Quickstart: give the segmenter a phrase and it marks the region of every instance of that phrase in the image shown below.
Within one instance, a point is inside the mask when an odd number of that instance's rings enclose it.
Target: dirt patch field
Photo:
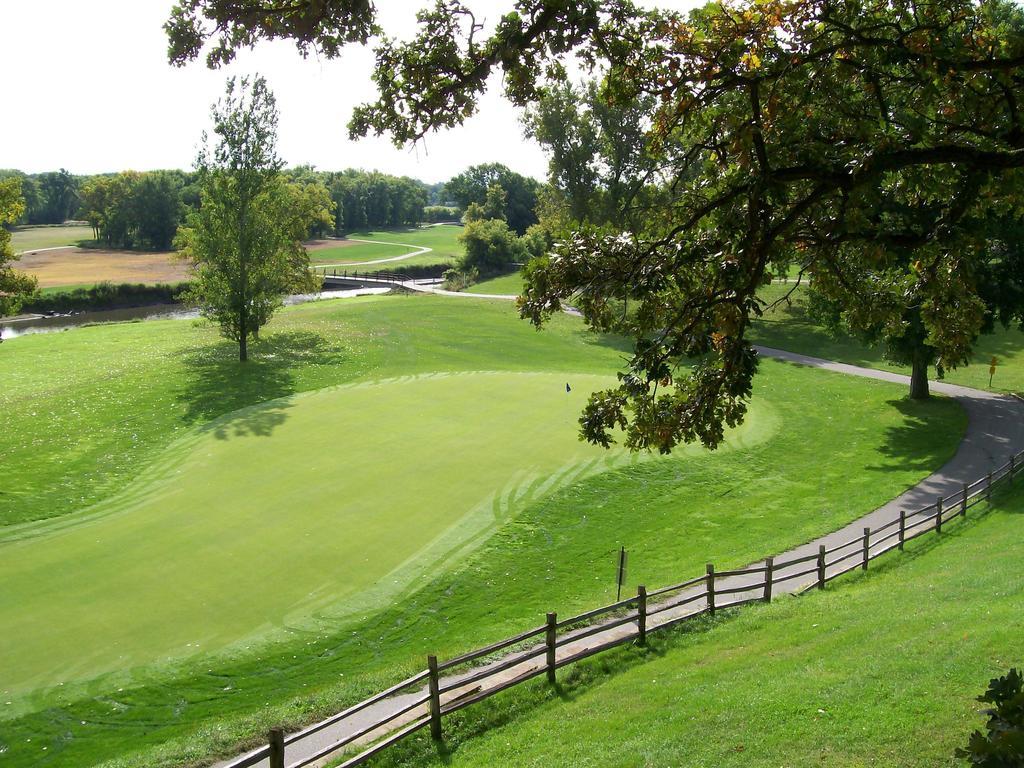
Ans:
[[[304,242],[305,249],[310,252],[327,249],[333,249],[358,245],[362,244],[351,240],[339,239],[323,239]]]
[[[173,283],[188,280],[188,269],[186,263],[175,261],[173,253],[156,253],[95,249],[83,249],[72,246],[44,251],[28,251],[22,254],[15,265],[17,269],[36,275],[41,288],[93,284],[105,281],[115,283]],[[355,241],[336,239],[324,239],[305,242],[306,249],[311,252],[365,245]]]
[[[35,275],[41,288],[99,283],[105,281],[115,283],[173,283],[188,280],[188,269],[185,263],[174,260],[172,253],[154,253],[85,249],[70,247],[57,250],[24,253],[15,264],[16,268]]]

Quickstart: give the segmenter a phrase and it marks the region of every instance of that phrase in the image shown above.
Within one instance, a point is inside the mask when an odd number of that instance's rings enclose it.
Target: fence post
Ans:
[[[553,685],[556,681],[556,636],[557,614],[554,612],[547,612],[546,649],[547,681]]]
[[[270,768],[284,768],[285,764],[284,759],[285,755],[284,736],[283,728],[272,728],[269,732],[269,764]]]
[[[429,676],[428,681],[429,699],[430,731],[432,739],[436,741],[442,740],[441,713],[437,657],[434,655],[428,655],[428,668]]]
[[[715,572],[713,564],[708,563],[706,567],[706,585],[708,609],[710,614],[714,615],[716,610],[715,597]]]
[[[899,530],[898,547],[900,551],[904,551],[906,524],[906,514],[905,510],[901,510],[899,520]]]
[[[993,478],[993,474],[990,470],[987,475],[986,496],[986,500],[990,502],[991,500]]]
[[[646,630],[647,608],[647,593],[644,585],[639,585],[637,589],[638,591],[638,605],[637,609],[638,615],[638,641],[641,646],[646,645]]]
[[[961,516],[966,516],[969,487],[968,483],[964,482],[962,486]]]
[[[870,536],[871,530],[868,526],[863,529],[863,557],[862,570],[867,570],[870,557]]]
[[[941,534],[943,507],[943,496],[938,496],[936,503],[937,511],[935,529],[937,534]]]
[[[763,600],[770,603],[772,598],[773,577],[774,569],[774,558],[771,557],[766,558],[765,586]]]
[[[826,548],[823,544],[819,546],[819,550],[817,562],[818,574],[818,589],[824,589],[826,575],[825,570],[826,572]]]

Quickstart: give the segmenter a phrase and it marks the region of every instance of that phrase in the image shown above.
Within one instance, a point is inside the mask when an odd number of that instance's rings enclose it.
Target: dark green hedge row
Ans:
[[[22,311],[32,313],[65,312],[114,309],[177,303],[179,295],[188,287],[189,283],[165,284],[116,284],[104,282],[88,288],[82,288],[45,294],[29,300],[22,306]]]

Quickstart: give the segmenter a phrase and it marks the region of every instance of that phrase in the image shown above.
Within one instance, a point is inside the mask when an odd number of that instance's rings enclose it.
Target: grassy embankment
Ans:
[[[533,683],[446,719],[447,740],[441,758],[425,736],[399,748],[374,765],[517,766],[584,765],[619,766],[890,766],[902,768],[964,765],[952,755],[985,720],[975,697],[996,677],[1024,661],[1024,575],[1019,566],[1024,555],[1024,491],[998,496],[991,512],[982,504],[963,521],[944,527],[941,539],[930,533],[907,546],[907,553],[886,555],[868,573],[845,576],[827,590],[728,612],[685,629],[651,637],[649,649],[627,648],[563,671],[557,689]]]
[[[464,289],[465,292],[472,293],[498,295],[519,295],[523,289],[523,279],[519,271],[475,283]]]
[[[2,510],[8,523],[70,513],[58,519],[9,527],[2,550],[5,589],[3,615],[21,615],[18,632],[5,635],[3,657],[20,661],[1,686],[11,703],[0,716],[7,765],[89,764],[123,755],[112,764],[177,765],[258,737],[270,722],[299,723],[352,701],[421,665],[425,652],[452,654],[534,624],[545,610],[571,611],[607,601],[613,553],[621,543],[633,552],[631,583],[660,584],[699,569],[706,559],[736,565],[826,531],[890,498],[943,462],[953,451],[965,424],[952,402],[905,403],[899,387],[765,362],[748,424],[723,453],[690,452],[598,473],[564,440],[579,404],[565,399],[563,379],[577,382],[576,394],[617,368],[621,349],[588,335],[573,318],[559,317],[539,335],[506,304],[418,297],[388,297],[307,305],[286,311],[274,322],[243,369],[210,329],[185,322],[139,323],[17,339],[0,355],[4,411],[11,415],[0,450],[7,472]],[[417,542],[420,530],[442,531],[435,551],[405,553],[422,567],[462,543],[451,521],[476,519],[489,538],[439,568],[379,569],[361,577],[352,555],[364,541],[365,554]],[[325,499],[315,489],[347,475],[376,483],[401,510],[368,507],[348,518],[340,485]],[[373,409],[412,418],[400,445],[375,436],[358,414]],[[430,487],[397,489],[419,481],[405,456],[431,450],[455,462],[422,475]],[[264,474],[299,496],[267,507]],[[416,378],[369,386],[401,375],[485,371],[504,374]],[[532,409],[550,430],[497,446],[530,426]],[[468,451],[460,442],[468,421],[483,415],[482,428]],[[505,476],[470,455],[498,450]],[[477,496],[451,499],[451,485],[467,485]],[[90,615],[76,609],[68,591],[95,608]],[[472,474],[454,465],[463,459],[475,462]],[[360,586],[371,600],[360,603],[352,594]],[[546,402],[551,386],[560,392],[556,405]]]

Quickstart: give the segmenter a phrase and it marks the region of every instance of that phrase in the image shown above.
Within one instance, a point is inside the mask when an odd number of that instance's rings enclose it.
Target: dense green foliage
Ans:
[[[992,679],[986,692],[978,697],[978,701],[992,705],[986,712],[989,716],[985,727],[986,733],[974,731],[966,749],[957,749],[956,756],[967,758],[969,764],[986,768],[1013,768],[1024,764],[1024,679],[1019,671],[1015,667],[1005,675]]]
[[[512,264],[525,262],[527,255],[526,247],[502,219],[483,219],[468,222],[459,238],[465,249],[465,253],[458,265],[459,272],[487,277],[509,271]]]
[[[482,206],[486,204],[489,191],[495,184],[505,193],[501,211],[488,211],[487,218],[503,218],[515,233],[521,235],[538,221],[536,213],[537,197],[540,185],[533,179],[514,172],[500,163],[489,163],[471,167],[445,183],[445,194],[466,211],[473,204]]]
[[[530,258],[545,255],[553,242],[547,229],[539,224],[532,224],[521,237],[508,224],[506,217],[508,195],[500,183],[494,182],[487,189],[483,203],[470,202],[463,219],[465,227],[458,240],[464,247],[464,252],[458,260],[455,268],[445,274],[447,287],[452,290],[461,290],[479,280],[506,273],[521,265]]]
[[[64,169],[36,174],[26,174],[17,170],[0,170],[0,178],[17,178],[21,185],[21,193],[25,203],[24,209],[15,224],[60,224],[76,215],[79,208],[79,190],[81,179]]]
[[[55,312],[59,313],[100,310],[145,306],[157,304],[170,304],[178,302],[183,294],[189,287],[187,283],[171,284],[113,284],[106,281],[88,287],[62,288],[44,292],[25,301],[22,308],[25,312],[44,313]]]
[[[889,498],[949,458],[963,430],[964,416],[953,402],[899,403],[894,386],[767,362],[749,422],[716,455],[694,448],[672,459],[654,459],[591,477],[608,464],[601,458],[581,474],[571,471],[507,486],[479,511],[496,532],[478,550],[445,557],[448,569],[410,587],[385,608],[324,617],[324,625],[273,643],[243,643],[226,656],[205,645],[190,658],[139,666],[131,672],[76,685],[63,676],[52,653],[46,669],[66,684],[18,698],[1,714],[10,765],[92,764],[108,758],[118,765],[177,765],[262,738],[269,724],[307,722],[381,688],[421,664],[427,651],[451,655],[534,625],[545,610],[574,611],[607,601],[614,588],[608,567],[620,542],[633,553],[630,583],[661,584],[702,569],[705,558],[736,565],[830,529]],[[232,364],[232,344],[217,341],[215,329],[185,321],[160,321],[97,327],[16,339],[0,358],[8,423],[0,447],[6,469],[3,503],[7,521],[101,505],[132,480],[155,476],[167,448],[206,435],[202,454],[231,449],[233,431],[218,441],[208,423],[272,428],[268,435],[247,437],[255,451],[273,450],[273,424],[287,423],[289,396],[342,383],[368,382],[426,373],[490,371],[553,371],[560,399],[564,382],[614,373],[624,346],[586,331],[577,319],[560,315],[543,334],[518,321],[511,303],[420,297],[382,297],[310,304],[281,311],[253,346],[250,366]],[[138,566],[138,583],[165,589],[167,569],[180,562],[183,579],[213,578],[214,574],[190,566],[201,553],[184,518],[125,550],[174,549]],[[10,536],[39,532],[42,558],[62,556],[57,542],[79,541],[86,548],[112,546],[108,536],[82,536],[111,521],[130,529],[133,517],[84,519],[74,515],[34,527],[9,529]],[[84,588],[105,558],[73,557],[74,568],[40,567],[28,594],[4,592],[19,617],[73,571]],[[252,526],[226,518],[249,508],[245,493],[214,507],[188,512],[202,531],[223,524],[240,535]],[[258,563],[286,565],[314,540],[300,535],[263,538],[268,550]],[[261,586],[262,567],[237,569],[227,559],[228,572],[246,581],[245,595],[298,588],[285,576]],[[385,462],[373,454],[357,459],[360,472],[395,473],[395,486],[413,482],[405,464],[390,451]],[[332,440],[345,441],[344,408],[317,409]],[[304,503],[278,509],[273,524],[303,532]],[[321,576],[327,594],[346,589],[340,562]],[[235,594],[219,593],[206,609],[234,615]],[[205,638],[208,621],[200,610],[179,619]],[[297,446],[294,462],[332,466],[330,451],[306,458]],[[12,633],[1,641],[29,651],[31,636]],[[565,400],[562,427],[570,441],[574,404]],[[520,428],[528,421],[514,408],[500,418]],[[320,535],[315,546],[328,548],[348,537]],[[13,568],[14,553],[34,542],[26,537],[2,561]],[[66,637],[82,660],[82,636]],[[146,504],[160,499],[141,492],[132,501]],[[824,466],[817,460],[824,450],[837,458]],[[397,416],[418,406],[395,402]],[[445,410],[455,443],[460,431]],[[446,409],[469,407],[440,398]],[[448,487],[448,477],[425,477]]]
[[[0,179],[0,317],[16,313],[27,296],[34,292],[36,285],[35,279],[14,269],[11,263],[16,259],[11,243],[11,235],[5,226],[16,221],[22,213],[24,204],[18,179]]]
[[[427,190],[423,182],[407,177],[398,177],[375,172],[349,170],[341,173],[331,173],[321,174],[322,181],[328,188],[336,206],[334,234],[340,236],[355,231],[416,225],[424,220],[424,210],[427,200]]]
[[[446,718],[444,750],[432,746],[426,733],[379,762],[383,766],[510,766],[536,768],[555,765],[646,766],[722,766],[726,768],[770,768],[819,765],[840,768],[924,768],[965,766],[952,752],[981,721],[975,698],[981,682],[1019,660],[1024,622],[1019,608],[1024,576],[1017,564],[1024,555],[1024,492],[996,498],[992,512],[980,507],[961,522],[908,544],[906,554],[891,553],[864,573],[844,577],[822,592],[776,599],[771,606],[750,606],[667,634],[648,634],[649,650],[629,646],[561,671],[555,689],[538,680]],[[1020,766],[1019,757],[999,767]]]
[[[649,176],[657,164],[647,146],[646,123],[654,112],[655,98],[647,93],[632,99],[617,98],[596,80],[588,80],[579,88],[567,80],[555,80],[526,113],[524,122],[528,136],[538,141],[548,157],[550,192],[542,198],[539,212],[548,228],[568,235],[574,227],[599,224],[642,231],[644,218],[655,203],[656,188]]]
[[[224,336],[238,343],[240,361],[247,361],[247,343],[282,305],[285,295],[310,291],[317,287],[303,242],[314,222],[330,222],[330,202],[314,185],[288,184],[281,172],[282,164],[276,153],[277,125],[278,118],[275,99],[262,77],[251,81],[229,79],[225,97],[213,107],[214,130],[220,139],[212,149],[205,147],[197,163],[201,196],[200,208],[191,214],[177,241],[182,257],[190,261],[195,277],[185,298],[219,326]]]
[[[147,248],[155,250],[169,250],[184,215],[183,190],[192,180],[188,175],[175,171],[159,171],[144,173],[126,171],[116,175],[91,177],[82,184],[79,194],[81,199],[80,217],[92,226],[97,240],[112,248]]]

